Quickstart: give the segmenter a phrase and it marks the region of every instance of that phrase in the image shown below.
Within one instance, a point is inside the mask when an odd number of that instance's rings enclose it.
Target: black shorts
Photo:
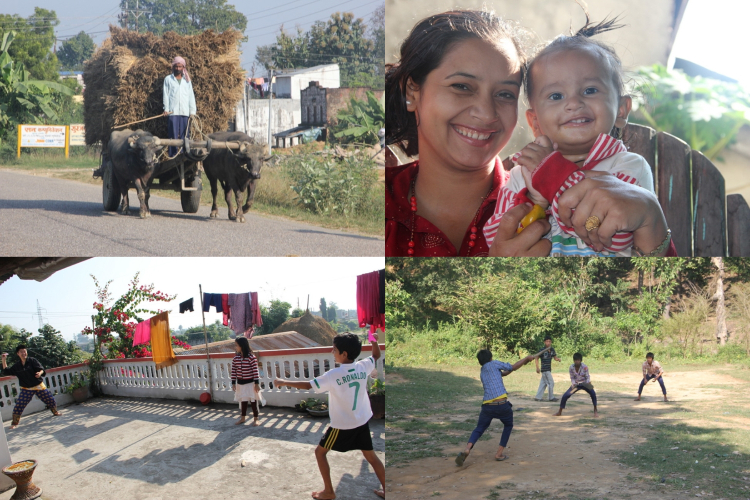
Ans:
[[[339,452],[345,452],[353,450],[362,450],[364,451],[373,450],[372,440],[368,422],[361,426],[353,429],[342,430],[329,427],[319,443],[322,448]]]

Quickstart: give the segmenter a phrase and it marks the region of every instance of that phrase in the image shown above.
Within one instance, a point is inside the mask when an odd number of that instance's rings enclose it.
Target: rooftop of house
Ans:
[[[260,498],[291,499],[309,498],[310,492],[322,489],[322,483],[313,453],[329,422],[328,418],[315,418],[288,408],[264,407],[260,409],[260,427],[233,424],[240,414],[236,405],[218,404],[203,407],[200,403],[173,400],[115,397],[99,397],[61,408],[62,416],[54,417],[47,411],[24,416],[18,429],[10,430],[8,421],[4,425],[13,461],[36,459],[39,463],[32,479],[43,491],[43,497],[57,500],[91,498],[179,498],[183,500],[202,498]],[[371,500],[377,498],[372,491],[379,487],[378,479],[359,451],[345,453],[329,452],[332,477],[338,498]],[[371,420],[375,453],[384,461],[384,420]],[[0,500],[8,500],[13,493],[13,489],[0,494]]]
[[[305,68],[300,68],[280,69],[276,74],[277,77],[285,77],[317,71],[328,68],[329,69],[338,68],[338,64],[334,63],[335,64],[329,64],[319,65],[311,67]]]

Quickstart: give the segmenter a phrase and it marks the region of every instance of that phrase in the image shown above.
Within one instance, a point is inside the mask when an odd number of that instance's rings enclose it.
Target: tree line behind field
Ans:
[[[666,357],[689,358],[723,353],[731,359],[747,359],[750,353],[750,261],[731,258],[633,258],[629,259],[587,258],[528,259],[509,258],[505,259],[387,259],[386,272],[388,343],[412,357],[415,363],[424,352],[437,357],[473,357],[477,350],[484,347],[517,354],[538,351],[546,334],[551,336],[558,351],[571,354],[578,351],[587,356],[616,359],[643,355],[650,350]]]

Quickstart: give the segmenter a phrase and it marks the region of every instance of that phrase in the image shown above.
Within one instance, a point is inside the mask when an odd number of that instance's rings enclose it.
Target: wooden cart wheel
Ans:
[[[197,213],[200,206],[200,201],[202,190],[202,180],[200,176],[196,175],[191,182],[187,183],[191,187],[199,188],[195,191],[181,191],[181,204],[184,213]]]
[[[116,176],[114,175],[113,168],[110,162],[106,160],[106,157],[103,157],[102,193],[104,210],[111,212],[117,211],[121,199],[121,195],[118,182]]]

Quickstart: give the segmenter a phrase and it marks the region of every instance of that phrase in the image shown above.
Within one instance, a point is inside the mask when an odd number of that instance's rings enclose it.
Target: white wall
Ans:
[[[287,96],[291,95],[291,99],[300,100],[300,91],[308,87],[310,81],[318,81],[322,87],[329,88],[340,88],[340,72],[338,64],[324,66],[311,70],[289,75],[280,75],[276,77],[276,94],[279,96]]]
[[[244,99],[236,107],[235,125],[237,131],[245,132],[257,142],[267,144],[268,140],[268,129],[269,99]],[[271,127],[272,133],[278,133],[298,126],[301,121],[301,103],[299,99],[272,99],[271,106],[271,114],[272,118]]]

